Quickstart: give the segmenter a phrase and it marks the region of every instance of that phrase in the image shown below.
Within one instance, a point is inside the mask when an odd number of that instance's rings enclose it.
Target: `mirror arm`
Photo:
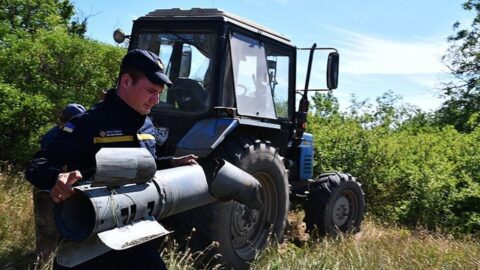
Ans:
[[[312,46],[311,51],[310,49],[309,60],[307,70],[306,80],[305,82],[304,95],[306,96],[307,94],[309,83],[311,71],[311,69],[313,58],[314,52],[316,48],[317,44],[315,42]]]
[[[314,43],[312,47],[308,48],[297,48],[297,50],[310,50],[309,59],[307,70],[306,80],[305,83],[305,87],[303,90],[304,92],[303,94],[306,98],[308,90],[309,91],[329,91],[332,89],[314,89],[310,90],[308,89],[311,71],[311,67],[313,59],[313,54],[315,50],[323,50],[334,51],[338,53],[338,49],[331,47],[317,47],[316,43]]]
[[[305,90],[309,92],[320,92],[324,91],[325,92],[332,91],[332,90],[327,88],[325,89],[298,89],[295,91],[299,92],[304,91],[305,93]]]
[[[330,50],[334,51],[338,53],[338,50],[336,48],[330,47],[318,47],[314,48],[297,48],[297,50],[310,50],[314,49],[315,50]]]

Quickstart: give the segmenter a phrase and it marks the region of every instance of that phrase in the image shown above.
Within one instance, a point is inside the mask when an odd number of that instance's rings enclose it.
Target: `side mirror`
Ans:
[[[126,37],[125,33],[120,29],[116,29],[113,34],[113,37],[114,41],[120,44],[120,43],[124,42],[124,41]]]
[[[192,57],[192,49],[190,45],[186,44],[184,44],[182,49],[181,64],[180,68],[179,77],[181,77],[188,78],[190,74],[191,69]]]
[[[326,79],[327,84],[327,88],[331,90],[336,89],[338,85],[339,64],[339,54],[336,52],[330,52],[328,56]]]

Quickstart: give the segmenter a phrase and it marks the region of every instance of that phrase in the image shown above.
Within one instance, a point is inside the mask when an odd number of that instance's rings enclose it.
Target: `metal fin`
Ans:
[[[154,239],[165,235],[171,233],[171,232],[167,230],[151,216],[147,219],[138,221],[128,225],[99,233],[98,236],[105,245],[112,249],[117,250],[122,250],[147,242]]]
[[[112,250],[104,244],[102,242],[97,236],[93,236],[88,239],[82,242],[74,242],[69,240],[63,239],[60,243],[57,249],[56,254],[56,262],[62,266],[69,267],[74,267],[80,264],[92,259],[105,253]]]

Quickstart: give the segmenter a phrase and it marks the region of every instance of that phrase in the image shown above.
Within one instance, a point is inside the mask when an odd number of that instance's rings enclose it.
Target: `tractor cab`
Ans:
[[[158,105],[152,109],[151,115],[160,135],[157,142],[163,154],[173,154],[176,146],[197,121],[203,119],[225,117],[242,119],[240,126],[251,126],[253,132],[266,126],[281,131],[284,138],[291,137],[292,125],[294,120],[295,76],[296,49],[287,38],[266,28],[232,14],[215,9],[194,9],[188,10],[170,9],[154,11],[134,21],[129,49],[146,49],[159,55],[163,62],[166,73],[173,82],[173,87],[166,87]],[[277,136],[276,143],[286,145],[287,141]]]

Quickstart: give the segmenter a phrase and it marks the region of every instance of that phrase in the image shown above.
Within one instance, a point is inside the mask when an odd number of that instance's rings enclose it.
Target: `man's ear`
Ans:
[[[125,87],[131,86],[132,82],[132,79],[130,75],[126,73],[122,74],[122,75],[120,79],[120,84]]]

